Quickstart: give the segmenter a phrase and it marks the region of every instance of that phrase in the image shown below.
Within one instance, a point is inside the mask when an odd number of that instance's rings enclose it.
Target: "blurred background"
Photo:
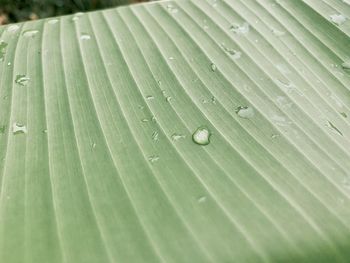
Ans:
[[[62,15],[71,13],[88,11],[100,9],[133,3],[146,2],[151,0],[0,0],[0,25],[17,22],[29,20],[34,20],[49,17]]]

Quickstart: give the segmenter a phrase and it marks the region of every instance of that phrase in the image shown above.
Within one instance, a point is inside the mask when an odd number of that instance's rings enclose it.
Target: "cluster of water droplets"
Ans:
[[[5,52],[6,54],[6,49],[8,44],[5,42],[1,40],[0,41],[0,61],[3,61],[4,60]]]

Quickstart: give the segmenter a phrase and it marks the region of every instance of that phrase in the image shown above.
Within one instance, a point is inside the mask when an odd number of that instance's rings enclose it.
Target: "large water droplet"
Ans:
[[[208,145],[210,142],[211,133],[207,127],[201,126],[193,133],[192,138],[195,143],[199,145]]]
[[[253,117],[255,113],[254,114],[254,109],[252,107],[246,106],[241,106],[237,107],[235,111],[239,117],[246,119],[249,119]]]
[[[37,30],[27,30],[23,32],[23,36],[28,38],[32,38],[38,33],[40,32]]]
[[[3,61],[4,59],[5,54],[6,52],[6,48],[8,44],[6,42],[2,41],[0,41],[0,61]]]
[[[19,84],[19,85],[23,86],[27,85],[30,80],[30,78],[28,77],[25,76],[27,75],[23,75],[19,74],[20,75],[16,75],[15,83]]]
[[[335,24],[339,26],[346,22],[347,18],[344,15],[340,14],[334,14],[330,16],[331,21]]]
[[[25,125],[21,123],[13,123],[13,133],[14,135],[27,133],[27,129]]]
[[[232,25],[230,28],[230,30],[236,34],[241,34],[239,35],[247,34],[249,32],[250,28],[249,24],[246,22],[245,21],[242,25],[236,24]]]

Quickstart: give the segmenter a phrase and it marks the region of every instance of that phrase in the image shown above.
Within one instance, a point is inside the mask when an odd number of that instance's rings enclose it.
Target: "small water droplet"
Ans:
[[[50,19],[50,21],[49,19],[47,23],[51,25],[58,23],[59,20],[57,19]]]
[[[346,22],[347,18],[344,15],[340,14],[334,14],[330,16],[331,21],[335,24],[339,26]]]
[[[153,100],[154,98],[155,97],[151,95],[147,95],[146,98],[148,100]]]
[[[48,131],[47,129],[44,129],[42,132],[46,134]]]
[[[13,63],[9,62],[8,61],[7,66],[11,66],[12,64]]]
[[[151,119],[152,122],[157,122],[157,120],[155,116],[152,116]]]
[[[153,155],[148,158],[148,159],[152,164],[158,161],[159,161],[160,157],[157,155]]]
[[[341,64],[341,65],[344,70],[350,70],[350,61],[346,61]]]
[[[33,38],[35,35],[39,33],[39,31],[37,30],[28,30],[24,31],[22,35],[25,37],[29,38]]]
[[[226,44],[221,44],[222,49],[231,56],[232,56],[232,58],[236,60],[237,59],[241,58],[242,53],[239,51],[232,49],[229,48],[224,45]]]
[[[271,31],[275,36],[280,37],[285,35],[286,33],[286,32],[275,29],[272,29]]]
[[[217,68],[217,66],[213,63],[211,63],[210,67],[213,72],[215,72]]]
[[[248,23],[246,22],[245,21],[242,25],[236,24],[235,24],[230,27],[230,30],[236,34],[237,34],[241,35],[246,34],[250,31],[250,27]]]
[[[207,127],[201,126],[193,133],[192,138],[192,139],[196,144],[201,145],[208,145],[210,142],[211,133]]]
[[[172,13],[177,13],[178,11],[178,9],[171,4],[168,4],[166,7],[169,12]]]
[[[347,114],[344,112],[339,113],[345,118],[347,118]]]
[[[185,139],[186,137],[186,136],[182,134],[175,133],[171,135],[171,139],[174,141],[177,141],[181,139]]]
[[[175,58],[171,56],[170,55],[169,60],[174,60]]]
[[[271,137],[272,139],[276,139],[281,136],[278,134],[272,134]]]
[[[18,25],[11,25],[7,28],[7,32],[14,33],[21,27]]]
[[[15,123],[17,122],[13,123],[13,133],[14,135],[27,133],[27,129],[25,125],[20,123]]]
[[[172,97],[171,96],[167,96],[166,98],[166,102],[170,102],[172,99]]]
[[[152,134],[152,140],[154,141],[158,141],[159,139],[159,133],[156,131],[155,130]]]
[[[252,107],[246,106],[241,106],[237,107],[235,111],[238,116],[245,119],[249,119],[253,117],[255,113],[254,114],[254,109]]]
[[[93,151],[96,147],[98,145],[94,142],[92,142],[91,144],[91,148]]]
[[[144,122],[148,122],[150,121],[146,118],[145,118],[140,121]]]
[[[198,198],[197,201],[199,203],[205,203],[207,199],[207,197],[206,196],[202,196]]]
[[[84,14],[80,12],[77,13],[73,15],[75,16],[72,17],[72,21],[75,22],[79,20],[81,16],[85,15]]]
[[[0,61],[3,61],[6,53],[6,48],[8,44],[6,42],[2,41],[0,41]]]
[[[161,86],[162,83],[161,80],[158,80],[157,82],[158,86]]]
[[[16,75],[15,83],[20,85],[23,86],[27,85],[30,80],[30,78],[28,77],[25,76],[27,75],[23,75],[19,74],[20,75]]]
[[[91,38],[92,37],[88,34],[84,33],[80,36],[80,40],[90,40]]]

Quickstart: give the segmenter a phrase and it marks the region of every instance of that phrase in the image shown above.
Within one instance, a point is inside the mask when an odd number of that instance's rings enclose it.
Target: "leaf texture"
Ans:
[[[350,7],[348,1],[332,0],[180,0],[157,2],[0,27],[3,58],[0,67],[0,262],[12,263],[27,262],[40,263],[177,262],[348,262],[350,257],[350,73],[343,63],[350,63]],[[191,136],[200,126],[210,132],[209,145],[197,145]]]

